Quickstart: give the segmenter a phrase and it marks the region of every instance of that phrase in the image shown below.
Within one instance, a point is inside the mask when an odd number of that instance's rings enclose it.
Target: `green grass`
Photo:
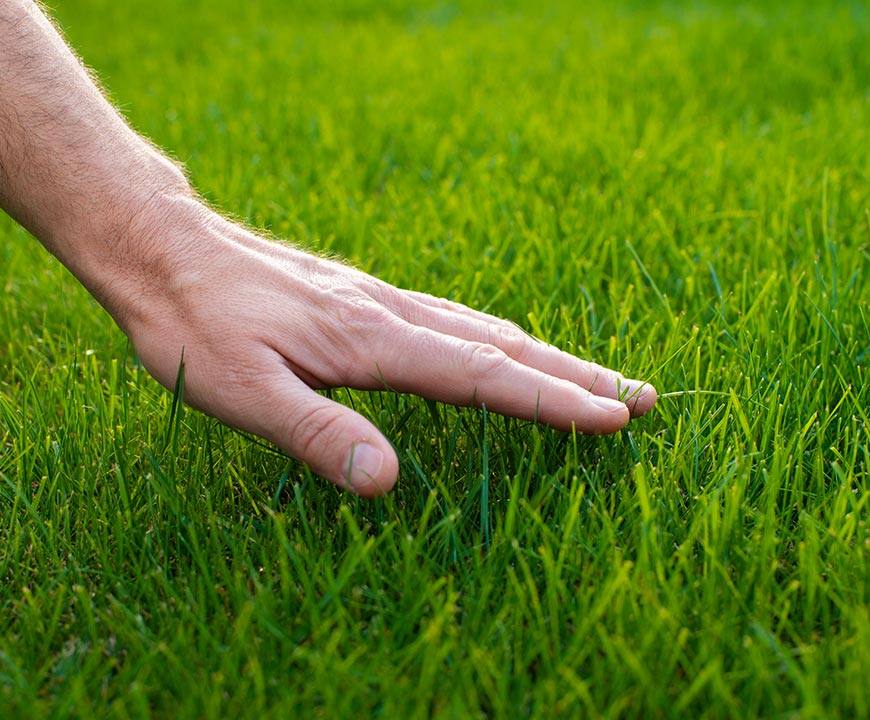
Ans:
[[[172,398],[148,377],[111,321],[63,269],[7,218],[0,221],[0,711],[3,717],[447,717],[867,717],[870,658],[870,391],[866,367],[870,354],[870,16],[864,4],[721,5],[438,2],[269,3],[58,1],[58,20],[134,125],[180,159],[205,197],[242,219],[308,247],[334,252],[396,284],[441,294],[512,319],[554,344],[655,382],[663,394],[656,410],[613,438],[570,437],[533,425],[388,394],[333,393],[379,423],[398,450],[403,475],[393,495],[371,503],[349,497],[274,451],[190,410],[172,416]]]

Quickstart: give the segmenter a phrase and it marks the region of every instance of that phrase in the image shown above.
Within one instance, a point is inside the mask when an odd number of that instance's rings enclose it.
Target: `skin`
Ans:
[[[166,388],[174,387],[183,353],[186,402],[228,424],[264,437],[338,485],[369,498],[389,491],[398,479],[396,452],[376,427],[359,414],[318,394],[314,390],[342,386],[366,390],[390,389],[458,405],[486,406],[491,411],[583,433],[613,433],[655,405],[656,391],[651,386],[539,342],[512,323],[437,297],[396,288],[353,268],[262,237],[216,213],[196,197],[182,171],[125,123],[37,5],[27,0],[0,0],[0,205],[57,256],[95,296],[129,336],[146,368]]]

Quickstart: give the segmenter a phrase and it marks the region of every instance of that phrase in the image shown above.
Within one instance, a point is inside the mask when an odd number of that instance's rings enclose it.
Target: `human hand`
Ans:
[[[655,403],[655,389],[537,342],[510,323],[437,298],[398,289],[347,266],[265,240],[214,213],[195,199],[181,170],[130,129],[115,112],[36,4],[20,2],[3,5],[0,14],[0,141],[0,205],[29,229],[89,288],[128,333],[148,370],[166,387],[174,387],[183,350],[186,402],[230,424],[265,437],[336,483],[368,497],[386,492],[396,483],[399,461],[385,437],[364,417],[315,393],[314,389],[341,386],[372,390],[388,388],[460,405],[484,405],[492,411],[588,433],[614,432]]]
[[[164,387],[174,387],[183,350],[185,401],[231,425],[262,436],[340,486],[370,498],[390,490],[397,480],[398,462],[394,450],[377,428],[360,414],[313,391],[341,386],[365,390],[391,389],[457,405],[484,406],[491,411],[582,433],[612,433],[651,408],[657,397],[651,385],[623,378],[619,373],[582,360],[536,340],[511,323],[446,300],[396,288],[351,267],[266,240],[216,214],[190,196],[159,197],[131,223],[123,253],[103,264],[102,280],[92,288],[130,336],[146,368]]]

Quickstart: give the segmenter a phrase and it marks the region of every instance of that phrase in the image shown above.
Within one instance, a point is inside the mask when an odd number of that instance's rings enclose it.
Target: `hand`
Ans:
[[[362,416],[315,393],[313,389],[343,385],[363,389],[394,389],[460,405],[484,405],[492,411],[588,433],[612,432],[651,407],[657,396],[652,388],[533,340],[512,324],[437,298],[397,289],[349,267],[267,241],[222,218],[194,199],[182,171],[130,129],[115,112],[35,3],[13,2],[0,7],[0,205],[34,233],[100,300],[131,337],[146,367],[166,387],[174,386],[183,351],[186,401],[230,424],[265,437],[338,484],[370,497],[391,489],[399,473],[396,455],[382,434]]]
[[[490,411],[585,433],[612,433],[653,406],[657,392],[651,387],[537,341],[511,323],[430,295],[401,290],[345,265],[263,239],[217,215],[190,197],[162,198],[134,222],[123,250],[96,292],[130,336],[146,368],[166,387],[174,386],[183,350],[186,402],[227,423],[266,438],[340,486],[364,496],[382,495],[397,482],[397,455],[378,429],[361,415],[313,391],[342,385],[365,390],[392,389],[458,405],[486,406]]]

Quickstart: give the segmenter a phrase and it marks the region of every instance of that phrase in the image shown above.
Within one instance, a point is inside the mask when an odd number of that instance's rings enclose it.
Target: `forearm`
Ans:
[[[0,0],[0,205],[58,256],[84,283],[99,294],[100,281],[94,271],[119,255],[115,246],[137,214],[162,193],[186,192],[187,184],[182,172],[127,125],[105,98],[39,7],[29,0]]]

